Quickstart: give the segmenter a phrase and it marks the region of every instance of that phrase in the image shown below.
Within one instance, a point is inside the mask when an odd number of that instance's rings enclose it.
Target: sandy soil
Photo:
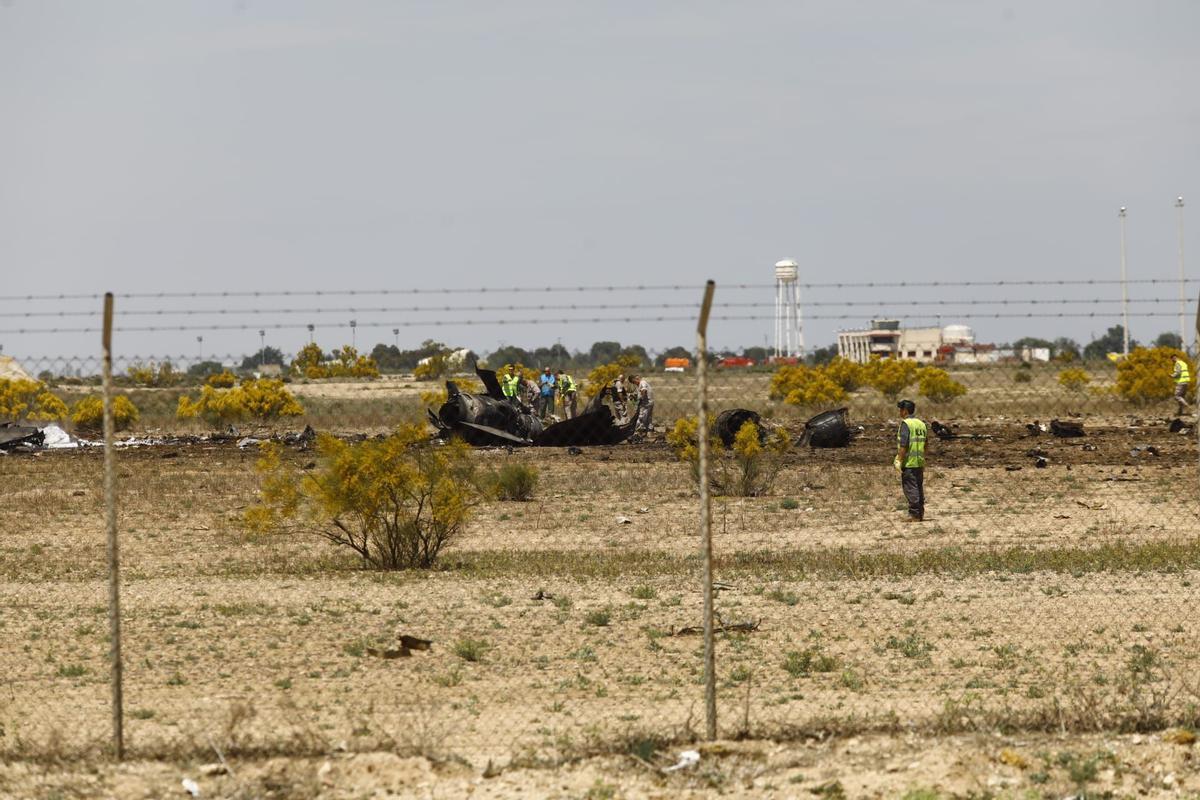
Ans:
[[[873,425],[851,449],[791,454],[771,497],[718,500],[714,505],[721,619],[758,627],[718,637],[721,734],[762,739],[707,751],[698,769],[667,778],[631,757],[665,765],[704,729],[700,638],[677,632],[700,621],[695,503],[685,468],[659,443],[588,449],[578,457],[559,450],[478,451],[484,467],[514,459],[537,465],[542,477],[534,502],[489,504],[434,573],[368,573],[318,537],[249,537],[237,521],[255,497],[254,452],[231,444],[133,448],[121,460],[127,727],[134,765],[96,769],[108,734],[107,636],[98,451],[0,456],[0,670],[0,796],[161,796],[187,774],[204,781],[212,796],[350,796],[389,791],[402,796],[676,796],[720,791],[735,796],[834,796],[897,796],[914,788],[966,794],[1068,793],[1078,786],[1167,795],[1192,785],[1191,746],[1165,742],[1156,730],[1192,721],[1194,663],[1200,650],[1193,613],[1200,563],[1190,549],[1199,522],[1180,487],[1194,481],[1195,444],[1157,424],[1090,429],[1086,440],[1031,439],[1022,424],[979,420],[971,430],[992,440],[940,442],[931,448],[929,523],[905,526],[890,461],[890,427]],[[920,565],[941,552],[994,554],[1015,547],[1047,554],[1036,570],[999,557],[993,569]],[[1100,545],[1169,548],[1159,561],[1079,559]],[[963,732],[1146,729],[1140,739],[1094,734],[983,738]],[[433,640],[432,649],[399,660],[377,657],[401,632]],[[218,749],[232,761],[237,777],[198,775]],[[859,572],[857,557],[913,558],[914,571],[884,565]],[[1049,467],[1035,470],[1026,449],[1044,450]],[[1159,455],[1130,454],[1149,443]],[[490,761],[500,777],[480,777]]]

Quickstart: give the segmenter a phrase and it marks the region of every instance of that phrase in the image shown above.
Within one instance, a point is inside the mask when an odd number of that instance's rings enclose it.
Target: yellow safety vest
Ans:
[[[562,387],[561,392],[563,393],[576,392],[576,384],[571,376],[564,374],[562,377]]]
[[[514,374],[503,376],[502,383],[502,393],[507,397],[517,397],[519,387],[521,380],[520,376]]]
[[[901,422],[908,428],[909,438],[907,453],[903,468],[923,468],[925,464],[925,447],[927,435],[927,429],[924,422],[914,417],[908,417]],[[898,429],[897,436],[897,442],[899,446],[902,441]]]
[[[1190,383],[1190,371],[1187,362],[1177,358],[1175,362],[1175,367],[1180,370],[1180,374],[1176,378],[1176,384],[1186,384]]]

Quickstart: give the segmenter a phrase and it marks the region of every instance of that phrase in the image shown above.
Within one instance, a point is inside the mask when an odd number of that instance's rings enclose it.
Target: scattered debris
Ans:
[[[714,628],[715,633],[726,633],[733,632],[750,633],[758,630],[762,620],[748,620],[740,622],[725,624],[718,616]],[[698,635],[703,633],[703,626],[685,626],[670,634],[672,636]]]
[[[802,439],[807,441],[811,448],[839,448],[848,446],[851,439],[852,433],[847,421],[848,407],[844,407],[824,412],[813,417],[806,422]]]
[[[567,448],[567,453],[573,456],[578,456],[583,454],[583,450],[575,446],[571,446]]]
[[[199,769],[200,773],[206,776],[215,776],[227,774],[229,770],[226,764],[220,763],[208,763],[200,766]]]
[[[554,595],[542,589],[540,589],[530,598],[535,601],[548,600],[554,600]]]
[[[0,450],[7,450],[22,447],[36,448],[43,446],[44,436],[42,430],[34,426],[28,426],[20,425],[14,422],[0,423]]]
[[[198,784],[194,781],[186,777],[182,779],[181,783],[183,790],[192,797],[199,797],[201,792]]]
[[[938,438],[944,440],[952,440],[956,439],[967,440],[980,440],[989,441],[993,438],[991,435],[979,434],[965,434],[957,433],[949,427],[935,420],[930,422],[930,427]]]
[[[643,507],[636,509],[636,513],[641,514],[645,514],[649,513],[650,509],[647,507]]]
[[[1081,507],[1091,510],[1105,510],[1108,508],[1104,502],[1094,504],[1079,500],[1074,502]]]
[[[1085,436],[1084,427],[1082,422],[1070,421],[1062,421],[1055,419],[1050,422],[1050,431],[1052,435],[1063,438],[1072,438]]]
[[[1005,470],[1010,472],[1017,471],[1021,471],[1022,467],[1014,465],[1006,465]]]
[[[1082,445],[1082,450],[1087,451],[1095,451],[1098,449],[1096,445],[1090,443]]]
[[[262,440],[254,437],[244,437],[237,442],[237,448],[242,449],[260,444]]]
[[[714,593],[722,591],[732,591],[737,589],[733,584],[717,581],[712,584]]]
[[[618,516],[615,521],[617,525],[623,525],[632,524],[632,519],[628,517],[624,516]]]
[[[1144,454],[1147,455],[1156,456],[1160,455],[1156,447],[1149,445],[1139,445],[1132,448],[1130,452],[1131,456],[1136,456]]]
[[[1061,514],[1057,514],[1052,518],[1061,520],[1070,519],[1070,515]]]
[[[1035,468],[1041,469],[1047,467],[1047,459],[1043,456],[1038,456],[1035,461]]]
[[[687,750],[680,753],[678,762],[672,766],[663,768],[664,773],[672,772],[696,766],[700,760],[700,753],[695,750]]]
[[[383,648],[367,647],[366,651],[368,655],[385,659],[391,659],[411,657],[413,650],[428,651],[431,647],[432,641],[404,634],[399,634],[399,646],[395,648]]]

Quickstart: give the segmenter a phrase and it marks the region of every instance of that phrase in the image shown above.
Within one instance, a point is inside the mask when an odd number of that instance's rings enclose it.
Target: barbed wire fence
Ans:
[[[704,736],[706,711],[697,475],[691,468],[697,390],[694,361],[669,373],[662,358],[619,368],[645,377],[654,400],[650,431],[636,431],[637,388],[601,399],[623,441],[532,447],[496,440],[471,455],[486,471],[521,465],[538,473],[531,501],[489,499],[431,573],[371,571],[318,536],[253,534],[244,526],[247,509],[261,501],[260,443],[275,440],[297,474],[321,469],[321,454],[303,429],[369,442],[447,402],[441,378],[481,394],[466,365],[424,382],[401,370],[375,377],[307,377],[292,366],[306,344],[419,328],[467,338],[478,325],[518,324],[535,311],[542,326],[647,324],[685,343],[696,320],[696,303],[660,302],[654,292],[695,292],[692,286],[491,288],[485,293],[627,293],[633,302],[386,304],[377,297],[451,295],[483,290],[141,293],[117,295],[116,341],[263,332],[237,356],[114,354],[113,375],[139,414],[119,436],[126,624],[125,725],[132,754],[200,758],[214,750],[230,758],[385,748],[486,762],[550,763],[585,753],[625,749],[653,762],[665,745]],[[1140,730],[1195,723],[1196,688],[1188,679],[1200,650],[1192,617],[1199,556],[1194,382],[1187,407],[1176,405],[1173,361],[1161,353],[1118,362],[1057,354],[1035,361],[995,351],[982,363],[960,363],[954,350],[915,363],[710,365],[708,398],[713,415],[711,470],[717,735],[786,737],[874,730]],[[0,716],[0,752],[7,758],[83,757],[108,739],[103,608],[97,593],[104,576],[99,462],[87,445],[3,458],[3,480],[31,498],[2,509],[11,610],[5,625],[25,653],[8,670],[9,702]],[[920,289],[918,297],[811,299],[806,320],[1093,319],[1118,325],[1120,300],[1083,297],[936,297],[930,290],[1060,287],[1086,293],[1117,281],[807,283],[804,290]],[[180,398],[198,401],[211,377],[225,372],[279,378],[302,409],[298,416],[214,422],[180,416]],[[99,333],[99,297],[81,294],[0,297],[0,332],[7,342]],[[895,468],[899,398],[912,398],[928,428],[924,521],[912,524]],[[17,362],[72,412],[98,391],[100,357],[17,353]],[[772,286],[718,286],[709,339],[740,322],[770,321],[770,304],[738,298]],[[1178,298],[1131,299],[1129,317],[1172,328]],[[284,299],[273,308],[161,307],[167,300]],[[573,372],[587,410],[591,361],[521,365]],[[371,305],[299,305],[301,300],[358,296]],[[266,331],[291,343],[266,364]],[[567,414],[560,401],[538,423],[545,432]],[[67,417],[60,425],[84,443],[97,437]],[[428,651],[405,646],[399,635],[434,642]]]

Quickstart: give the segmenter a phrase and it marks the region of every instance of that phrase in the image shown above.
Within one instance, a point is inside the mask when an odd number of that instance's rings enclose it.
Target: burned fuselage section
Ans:
[[[495,371],[477,368],[476,373],[486,389],[486,394],[463,393],[453,381],[446,382],[448,398],[436,414],[429,410],[430,420],[442,436],[456,435],[473,446],[588,446],[617,444],[627,439],[633,432],[635,421],[621,422],[616,418],[611,408],[602,402],[603,392],[579,416],[546,426],[533,410],[516,399],[503,397]]]

